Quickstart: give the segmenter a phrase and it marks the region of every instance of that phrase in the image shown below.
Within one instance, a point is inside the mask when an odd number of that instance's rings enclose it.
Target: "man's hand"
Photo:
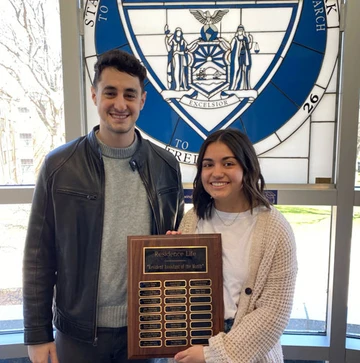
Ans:
[[[30,359],[32,363],[48,363],[48,358],[50,355],[50,359],[51,363],[59,363],[57,356],[55,342],[51,342],[49,343],[34,345],[29,345],[28,348],[28,354]]]
[[[199,345],[196,345],[186,350],[180,352],[176,354],[174,358],[176,362],[183,363],[205,363],[204,353],[203,350],[203,346]]]

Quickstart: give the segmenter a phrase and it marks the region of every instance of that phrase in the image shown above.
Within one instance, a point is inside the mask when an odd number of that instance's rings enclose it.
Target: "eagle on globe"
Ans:
[[[200,32],[201,36],[204,41],[212,41],[216,39],[218,35],[218,30],[215,24],[221,21],[223,17],[230,10],[217,10],[211,15],[209,11],[195,10],[189,10],[192,15],[201,23],[204,24]]]

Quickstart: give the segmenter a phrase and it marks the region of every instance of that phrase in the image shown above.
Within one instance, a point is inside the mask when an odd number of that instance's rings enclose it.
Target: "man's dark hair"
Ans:
[[[230,149],[241,166],[243,170],[243,185],[242,189],[246,199],[249,203],[252,212],[253,208],[260,205],[270,208],[270,204],[264,193],[265,182],[261,172],[259,162],[254,148],[251,142],[247,136],[238,130],[229,128],[224,130],[219,130],[209,135],[202,145],[200,149],[197,161],[197,173],[193,185],[193,202],[195,211],[198,217],[203,219],[211,217],[211,211],[214,203],[213,199],[205,190],[201,180],[202,166],[203,161],[206,150],[209,145],[215,142],[222,142]]]
[[[140,85],[143,92],[144,90],[144,81],[146,78],[147,73],[145,68],[136,57],[124,51],[118,49],[114,49],[101,54],[98,59],[94,67],[95,74],[93,81],[93,85],[96,89],[99,81],[100,81],[102,72],[107,68],[111,67],[116,69],[121,72],[123,72],[135,77],[139,77]]]

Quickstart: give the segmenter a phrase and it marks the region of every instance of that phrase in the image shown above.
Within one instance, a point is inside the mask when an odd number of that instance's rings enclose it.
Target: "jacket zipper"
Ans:
[[[97,199],[97,195],[93,194],[89,194],[75,191],[64,189],[57,189],[57,193],[62,194],[72,195],[75,196],[85,198],[91,200],[95,200]]]
[[[94,332],[93,346],[97,346],[98,339],[97,332],[97,326],[98,310],[99,286],[100,264],[101,258],[102,236],[103,232],[104,216],[104,194],[105,190],[104,183],[104,166],[102,156],[101,154],[100,156],[101,172],[100,178],[102,197],[103,195],[102,210],[102,217],[100,243],[100,252],[98,258],[98,269],[96,286],[96,290],[95,311]]]

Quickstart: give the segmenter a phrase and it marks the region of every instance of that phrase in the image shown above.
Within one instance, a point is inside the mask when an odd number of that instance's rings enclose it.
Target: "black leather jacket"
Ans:
[[[26,344],[38,344],[53,341],[53,323],[60,331],[76,339],[92,343],[96,342],[96,321],[98,281],[104,212],[104,168],[101,153],[95,135],[97,127],[86,136],[81,137],[58,148],[47,156],[40,172],[35,190],[25,246],[23,272],[24,339]],[[183,214],[184,204],[179,164],[171,153],[143,139],[138,131],[139,147],[130,162],[132,169],[138,171],[147,192],[152,212],[152,234],[165,234],[167,230],[177,230]],[[56,286],[55,301],[53,306],[54,286]],[[123,184],[118,188],[127,188]]]

